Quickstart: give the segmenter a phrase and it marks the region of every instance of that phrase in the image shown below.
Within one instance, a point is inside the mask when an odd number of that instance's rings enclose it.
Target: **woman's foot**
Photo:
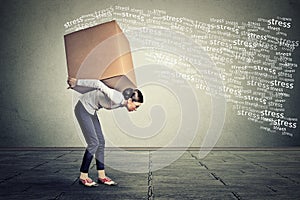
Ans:
[[[106,178],[98,178],[98,183],[112,186],[117,185],[117,183],[112,180],[108,177],[104,177]]]
[[[79,182],[79,184],[81,184],[88,187],[94,187],[99,185],[90,178],[81,179],[80,177]]]

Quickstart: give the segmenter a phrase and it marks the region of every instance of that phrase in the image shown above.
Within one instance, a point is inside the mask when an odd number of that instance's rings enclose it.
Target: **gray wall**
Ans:
[[[0,1],[0,38],[1,50],[0,55],[1,59],[0,88],[1,99],[0,104],[0,147],[18,147],[37,146],[58,147],[83,146],[74,120],[72,104],[73,94],[66,86],[67,71],[63,37],[65,33],[64,23],[77,18],[84,14],[103,9],[110,6],[121,5],[144,9],[156,9],[166,10],[169,15],[176,16],[183,16],[194,19],[206,21],[211,17],[227,18],[239,21],[245,21],[262,17],[288,16],[293,19],[294,28],[290,34],[291,38],[299,38],[300,22],[299,1],[232,1],[204,1],[173,1],[169,0],[145,1],[130,0],[126,1],[115,1],[111,0],[99,1],[42,1],[38,0],[18,1]],[[295,130],[293,138],[264,132],[248,121],[243,120],[227,112],[223,130],[217,146],[245,147],[266,146],[300,146],[299,128]],[[299,119],[299,69],[295,76],[296,86],[291,96],[285,106],[287,112]],[[120,146],[140,146],[145,144],[143,143],[122,140],[115,143]],[[107,134],[114,129],[114,124],[109,124],[104,120],[103,125]],[[295,52],[294,60],[299,63],[300,53],[298,48]],[[155,141],[151,141],[150,146],[157,146]],[[196,137],[194,145],[199,146],[199,142]]]

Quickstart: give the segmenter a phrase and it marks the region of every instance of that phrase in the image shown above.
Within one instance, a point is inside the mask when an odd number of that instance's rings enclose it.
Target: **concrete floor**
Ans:
[[[105,168],[109,176],[120,184],[113,187],[102,185],[92,188],[88,188],[78,184],[78,171],[84,151],[71,149],[57,150],[25,150],[19,149],[17,150],[0,150],[0,199],[43,199],[47,200],[54,199],[120,199],[124,200],[141,199],[218,199],[222,200],[231,199],[235,200],[244,199],[252,199],[256,200],[263,199],[300,199],[300,150],[271,150],[267,151],[245,150],[237,150],[211,151],[204,159],[198,159],[198,151],[186,151],[176,160],[170,164],[160,169],[154,168],[179,152],[173,151],[164,151],[160,156],[161,160],[151,157],[151,151],[131,151],[137,154],[143,154],[147,163],[144,169],[150,169],[141,173],[126,173],[126,166],[131,163],[131,169],[137,166],[137,159],[125,158],[122,154],[106,152],[106,160],[110,163],[118,163],[118,170],[109,167]],[[91,177],[96,179],[95,165],[91,166]]]

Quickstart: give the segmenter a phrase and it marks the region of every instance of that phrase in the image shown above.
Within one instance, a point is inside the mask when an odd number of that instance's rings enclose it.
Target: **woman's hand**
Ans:
[[[67,82],[69,86],[68,89],[71,89],[69,88],[73,89],[76,85],[77,79],[76,78],[68,77],[68,78]]]

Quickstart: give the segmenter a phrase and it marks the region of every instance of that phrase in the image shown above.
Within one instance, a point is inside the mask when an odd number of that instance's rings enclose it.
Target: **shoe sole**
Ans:
[[[99,185],[97,183],[93,185],[86,185],[80,181],[79,180],[79,184],[84,186],[87,187],[97,187]]]
[[[117,186],[119,184],[117,183],[109,184],[101,182],[102,181],[98,181],[98,184],[101,184],[111,186]]]

